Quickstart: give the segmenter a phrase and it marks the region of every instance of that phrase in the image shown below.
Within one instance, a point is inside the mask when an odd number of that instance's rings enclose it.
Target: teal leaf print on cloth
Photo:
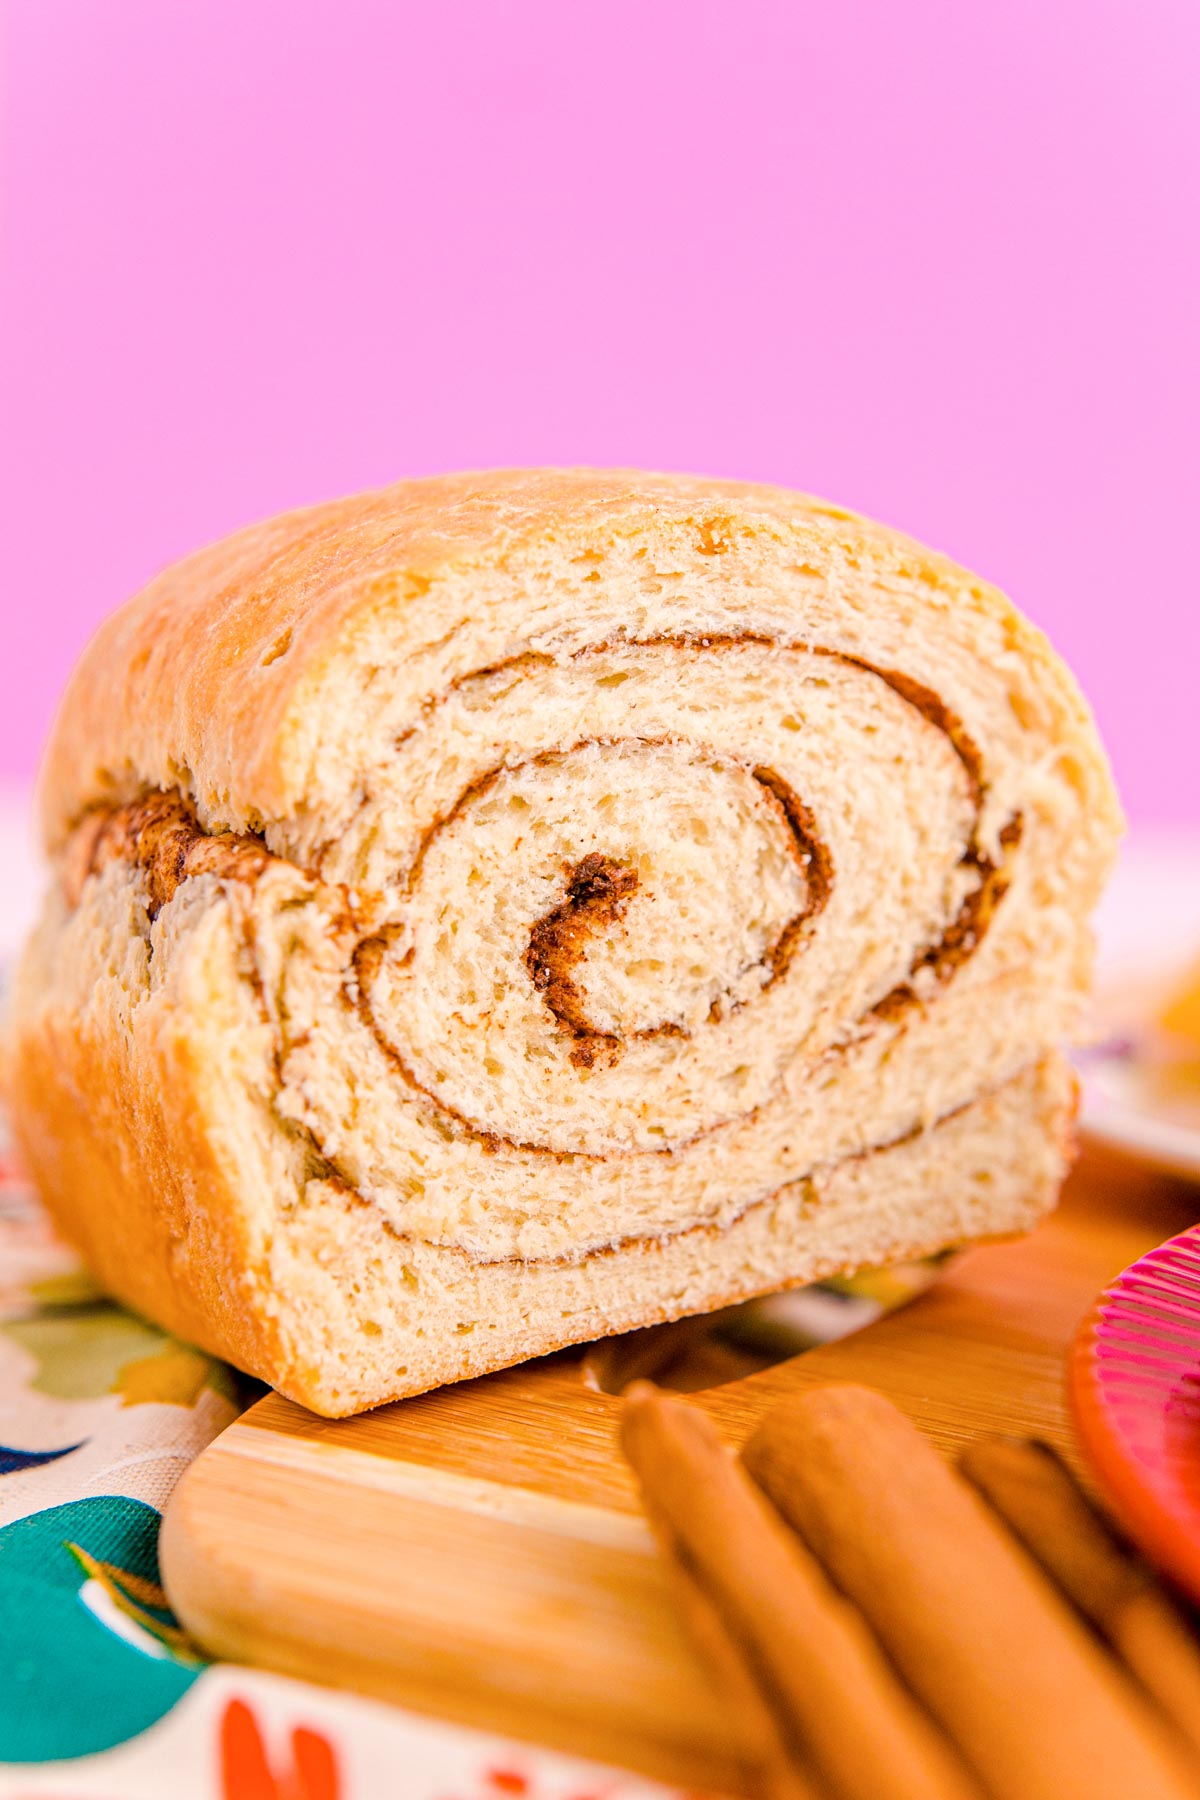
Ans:
[[[195,1681],[203,1666],[190,1652],[162,1601],[156,1548],[160,1519],[153,1507],[123,1497],[105,1496],[69,1502],[20,1519],[0,1530],[0,1762],[21,1763],[81,1756],[121,1743],[160,1719]]]

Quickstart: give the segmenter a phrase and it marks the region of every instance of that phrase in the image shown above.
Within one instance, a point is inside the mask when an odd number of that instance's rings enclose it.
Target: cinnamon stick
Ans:
[[[902,1677],[944,1728],[995,1800],[1197,1800],[1186,1765],[1157,1717],[1076,1615],[971,1488],[884,1397],[863,1387],[833,1386],[808,1391],[770,1414],[743,1450],[745,1464],[776,1505],[821,1559],[842,1591],[858,1604]]]
[[[960,1467],[1087,1619],[1099,1631],[1188,1742],[1200,1765],[1200,1648],[1186,1618],[1139,1555],[1116,1535],[1088,1500],[1061,1459],[1047,1445],[1007,1438],[992,1438],[972,1443],[960,1458]]]
[[[712,1601],[670,1550],[665,1550],[674,1591],[687,1628],[726,1703],[745,1790],[757,1800],[823,1800],[827,1790],[817,1782],[810,1765],[802,1767],[729,1631]]]
[[[621,1426],[622,1445],[639,1478],[650,1520],[669,1551],[714,1609],[725,1640],[768,1707],[793,1765],[806,1764],[839,1800],[979,1800],[979,1790],[949,1746],[900,1684],[856,1611],[833,1590],[827,1578],[725,1448],[711,1422],[693,1407],[639,1383],[628,1391]]]

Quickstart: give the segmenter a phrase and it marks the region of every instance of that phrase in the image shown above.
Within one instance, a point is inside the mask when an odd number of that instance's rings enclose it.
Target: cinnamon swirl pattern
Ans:
[[[47,1195],[118,1293],[323,1410],[339,1413],[573,1341],[982,1232],[1019,1229],[1049,1202],[1064,1164],[1069,1091],[1055,1045],[1071,1029],[1086,978],[1086,914],[1112,849],[1117,810],[1091,724],[1063,668],[999,596],[905,541],[794,496],[658,478],[528,475],[417,484],[269,526],[172,573],[130,608],[75,681],[85,714],[97,715],[105,666],[125,727],[102,727],[83,781],[69,760],[81,722],[62,725],[46,777],[61,877],[21,981],[23,1137]],[[103,1163],[111,1220],[127,1221],[128,1243],[111,1243],[100,1208],[65,1193]],[[105,1079],[105,1094],[70,1108],[88,1069]],[[150,693],[152,731],[134,717],[139,686]]]

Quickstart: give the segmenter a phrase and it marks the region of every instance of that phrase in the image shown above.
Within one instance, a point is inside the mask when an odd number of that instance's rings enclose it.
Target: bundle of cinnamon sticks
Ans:
[[[672,1571],[689,1626],[725,1697],[750,1795],[781,1800],[1200,1800],[1200,1653],[1184,1613],[1093,1509],[1062,1462],[1044,1446],[1002,1438],[976,1442],[954,1470],[887,1400],[869,1389],[841,1384],[809,1390],[770,1414],[735,1458],[699,1409],[640,1381],[627,1391],[621,1438]]]

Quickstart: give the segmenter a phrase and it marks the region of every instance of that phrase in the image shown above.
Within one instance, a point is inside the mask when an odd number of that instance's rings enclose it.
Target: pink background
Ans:
[[[407,473],[504,463],[617,462],[741,475],[805,486],[904,526],[999,579],[1073,660],[1098,711],[1136,819],[1200,821],[1196,747],[1200,627],[1194,543],[1200,488],[1200,10],[1195,0],[177,0],[10,0],[5,17],[4,569],[0,775],[29,772],[68,665],[98,618],[167,561],[251,517]]]

